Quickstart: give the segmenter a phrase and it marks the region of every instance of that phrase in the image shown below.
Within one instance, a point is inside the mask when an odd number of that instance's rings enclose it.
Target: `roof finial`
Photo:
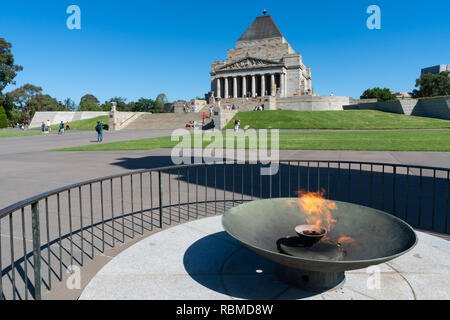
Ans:
[[[267,14],[267,10],[265,8],[263,12],[264,16]]]

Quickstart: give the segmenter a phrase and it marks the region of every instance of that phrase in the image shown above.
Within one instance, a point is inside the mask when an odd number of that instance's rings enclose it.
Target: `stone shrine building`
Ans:
[[[238,40],[235,49],[228,50],[226,61],[213,62],[211,69],[211,90],[215,98],[223,99],[273,96],[280,97],[310,96],[314,94],[311,82],[311,70],[303,64],[301,55],[295,52],[278,28],[270,15],[265,15],[257,18]]]

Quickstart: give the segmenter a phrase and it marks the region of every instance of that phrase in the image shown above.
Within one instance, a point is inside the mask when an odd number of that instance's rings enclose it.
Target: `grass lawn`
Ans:
[[[417,129],[440,128],[450,128],[450,120],[445,120],[423,117],[409,116],[378,111],[366,110],[330,111],[302,111],[280,110],[272,111],[260,111],[240,112],[236,115],[241,121],[241,129],[248,125],[254,129],[265,129],[269,128],[278,129],[349,129],[366,130],[373,129],[377,130],[386,129]],[[236,117],[225,127],[232,130],[234,126],[233,121]]]
[[[103,121],[104,125],[108,123],[108,116],[101,116],[96,118],[81,120],[70,122],[69,121],[71,130],[90,130],[95,131],[95,126],[96,128],[97,121]],[[59,124],[55,124],[57,125],[51,125],[51,130],[54,131],[58,131],[59,129]],[[41,130],[41,127],[37,128],[33,128],[33,130]],[[64,122],[64,125],[66,125],[66,122]]]
[[[344,150],[379,151],[450,151],[450,130],[434,130],[430,131],[371,131],[349,132],[309,132],[305,133],[295,132],[280,132],[279,149],[286,150]],[[125,150],[148,150],[160,148],[173,148],[180,142],[172,142],[170,137],[156,138],[130,141],[96,144],[86,146],[58,149],[52,151],[102,151]],[[203,143],[204,148],[211,144],[209,141]],[[240,133],[237,138],[244,139],[244,134]],[[234,139],[231,135],[226,139]],[[270,135],[268,145],[270,146]]]
[[[0,131],[0,138],[16,137],[19,136],[27,136],[40,135],[41,133],[31,131],[19,132],[4,132]]]

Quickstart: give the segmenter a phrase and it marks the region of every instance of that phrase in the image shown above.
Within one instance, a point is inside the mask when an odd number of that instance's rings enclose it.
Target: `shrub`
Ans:
[[[8,121],[5,110],[3,106],[0,106],[0,128],[6,128],[8,125]]]

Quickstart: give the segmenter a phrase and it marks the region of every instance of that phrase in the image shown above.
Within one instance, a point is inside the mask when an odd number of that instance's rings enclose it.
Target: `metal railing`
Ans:
[[[449,203],[450,169],[433,167],[381,163],[313,160],[280,160],[278,173],[272,176],[260,175],[261,164],[231,162],[225,163],[187,165],[136,171],[91,180],[67,186],[32,197],[0,210],[0,299],[42,299],[43,291],[51,291],[54,281],[62,281],[64,272],[72,266],[83,266],[86,259],[91,259],[118,245],[172,225],[207,216],[221,214],[230,208],[244,202],[263,198],[296,197],[299,190],[312,191],[323,191],[328,199],[351,202],[386,211],[406,221],[414,227],[449,234]]]

